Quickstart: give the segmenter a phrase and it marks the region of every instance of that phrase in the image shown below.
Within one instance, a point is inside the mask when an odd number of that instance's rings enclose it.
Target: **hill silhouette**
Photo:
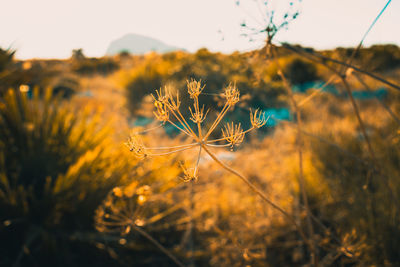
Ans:
[[[106,55],[114,55],[124,51],[133,54],[144,54],[152,51],[156,52],[161,53],[169,52],[177,50],[181,50],[180,48],[168,45],[159,40],[149,37],[141,35],[135,34],[128,34],[124,36],[111,42],[108,48],[107,47]]]

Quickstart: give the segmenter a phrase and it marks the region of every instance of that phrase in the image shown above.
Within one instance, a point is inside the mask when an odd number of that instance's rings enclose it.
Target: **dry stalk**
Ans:
[[[311,219],[311,211],[309,207],[308,199],[305,187],[306,187],[305,183],[303,167],[303,148],[302,127],[302,123],[300,110],[296,101],[293,94],[291,87],[284,74],[278,60],[276,61],[278,68],[278,73],[282,80],[289,96],[291,101],[292,111],[296,116],[297,134],[299,167],[299,185],[306,212],[306,221],[310,240],[309,244],[311,252],[311,261],[314,266],[318,266],[318,257],[316,245],[316,242],[314,238],[314,230],[313,225]],[[272,49],[272,57],[275,58],[275,51],[276,50]]]
[[[281,47],[282,47],[295,53],[303,56],[309,59],[314,62],[321,64],[326,67],[332,70],[334,69],[325,63],[327,61],[353,69],[355,71],[368,76],[389,86],[394,89],[399,90],[400,90],[400,85],[398,85],[394,83],[371,72],[362,69],[351,64],[346,63],[339,60],[333,59],[329,57],[320,54],[314,53],[316,52],[311,53],[303,50],[299,50],[299,49],[289,45],[290,44],[283,43]]]
[[[179,97],[173,98],[169,87],[157,91],[157,97],[153,96],[156,108],[155,117],[163,123],[169,123],[174,126],[180,131],[194,140],[194,143],[179,146],[169,147],[161,147],[167,151],[161,154],[166,155],[181,151],[198,147],[199,151],[193,173],[188,168],[184,167],[183,172],[185,176],[184,181],[196,181],[198,178],[199,165],[202,149],[218,164],[226,170],[239,178],[254,192],[264,201],[280,213],[291,223],[295,226],[301,237],[308,246],[311,245],[303,231],[292,216],[272,201],[255,185],[247,178],[218,159],[216,155],[210,151],[210,147],[231,147],[238,146],[243,140],[245,135],[249,132],[264,126],[268,119],[260,110],[250,111],[250,121],[252,126],[248,129],[244,131],[239,124],[227,124],[226,128],[222,132],[223,137],[218,139],[209,140],[209,136],[215,131],[228,111],[236,105],[240,98],[240,93],[236,86],[231,84],[224,89],[225,104],[215,120],[207,131],[203,131],[202,125],[206,118],[207,112],[204,112],[204,107],[200,107],[198,99],[204,88],[199,81],[192,80],[187,82],[188,93],[193,101],[193,109],[189,108],[191,116],[190,120],[197,126],[197,135],[179,109],[180,104]],[[161,155],[149,153],[153,150],[162,149],[155,147],[146,147],[140,150],[147,151],[146,156]],[[137,147],[130,147],[129,145],[142,144],[141,142],[128,142],[128,147],[131,151],[137,151]],[[217,142],[226,142],[223,144],[212,144]],[[178,122],[183,126],[178,126],[174,121]]]
[[[121,187],[115,187],[112,192],[96,212],[95,219],[96,228],[100,232],[120,232],[121,235],[126,235],[134,231],[135,231],[147,239],[169,258],[178,266],[182,267],[185,265],[180,261],[165,247],[155,239],[146,231],[141,226],[152,224],[181,208],[182,208],[182,203],[175,206],[149,218],[144,218],[143,211],[146,209],[145,206],[148,201],[149,196],[152,194],[149,186],[145,185],[140,187],[128,187],[121,189]],[[122,200],[126,205],[120,205]]]
[[[133,227],[135,230],[136,231],[147,239],[151,242],[165,254],[176,264],[181,267],[182,267],[186,266],[182,263],[171,253],[163,246],[156,240],[150,235],[145,231],[139,227],[135,225],[133,225]]]

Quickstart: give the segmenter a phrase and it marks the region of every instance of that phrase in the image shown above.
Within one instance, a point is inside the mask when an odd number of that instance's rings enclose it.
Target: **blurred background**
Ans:
[[[398,32],[400,5],[399,1],[288,0],[152,1],[35,1],[18,0],[1,2],[0,69],[0,266],[348,266],[400,266],[400,175],[400,36]],[[199,100],[209,111],[203,126],[207,129],[224,105],[223,89],[233,83],[240,91],[241,101],[224,116],[223,122],[240,122],[244,129],[250,128],[249,109],[260,109],[268,120],[266,126],[248,134],[241,145],[234,148],[214,147],[213,151],[221,161],[243,174],[274,203],[286,212],[287,216],[264,201],[233,174],[226,171],[208,156],[192,151],[137,159],[124,144],[132,132],[141,133],[144,145],[150,147],[173,147],[192,142],[169,123],[161,124],[155,119],[152,93],[166,85],[181,96],[181,113],[189,119],[192,102],[186,87],[189,79],[201,80],[205,87]],[[186,182],[181,165],[198,161],[198,180]],[[220,126],[212,133],[212,138],[221,138]]]

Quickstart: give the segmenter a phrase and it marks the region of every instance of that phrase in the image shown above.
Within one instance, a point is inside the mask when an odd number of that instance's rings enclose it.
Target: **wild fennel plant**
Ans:
[[[291,215],[274,203],[255,185],[250,180],[240,173],[230,167],[219,159],[212,149],[218,147],[229,147],[232,149],[242,143],[246,134],[253,130],[261,128],[266,124],[268,119],[263,112],[250,110],[250,120],[251,126],[248,130],[243,130],[241,124],[227,123],[222,130],[222,137],[217,139],[210,139],[211,134],[215,131],[228,111],[234,107],[240,100],[240,93],[237,87],[231,84],[224,88],[223,95],[225,99],[225,103],[223,107],[219,112],[216,118],[212,123],[208,130],[204,129],[204,123],[208,113],[205,109],[204,104],[200,106],[199,97],[202,93],[205,87],[200,81],[192,80],[187,82],[187,91],[193,101],[193,107],[188,107],[190,116],[187,120],[180,110],[181,103],[178,91],[174,97],[171,89],[167,86],[162,89],[156,90],[156,96],[152,95],[155,107],[154,116],[164,125],[169,123],[175,127],[180,131],[192,139],[192,143],[174,146],[164,147],[148,147],[144,145],[139,134],[134,133],[130,136],[125,144],[136,157],[143,159],[148,157],[166,155],[196,148],[198,149],[197,159],[193,168],[188,168],[183,164],[184,181],[194,181],[198,179],[200,158],[203,151],[207,154],[218,164],[224,169],[238,177],[266,202],[285,216],[296,228],[306,243],[308,242],[302,230]],[[189,119],[195,124],[194,129],[189,123]],[[215,144],[219,142],[223,142],[223,144]]]

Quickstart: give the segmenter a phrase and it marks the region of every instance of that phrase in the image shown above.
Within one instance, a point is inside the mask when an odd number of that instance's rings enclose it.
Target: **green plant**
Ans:
[[[114,161],[106,138],[110,133],[110,129],[99,123],[99,117],[93,116],[88,112],[84,114],[75,114],[70,111],[68,106],[57,98],[52,96],[49,89],[43,99],[36,90],[31,101],[26,95],[10,89],[0,104],[0,204],[1,238],[0,242],[2,263],[15,266],[35,264],[65,266],[74,265],[76,259],[70,256],[85,253],[95,253],[90,244],[73,238],[76,233],[94,231],[92,214],[108,193],[128,171],[122,163]]]

